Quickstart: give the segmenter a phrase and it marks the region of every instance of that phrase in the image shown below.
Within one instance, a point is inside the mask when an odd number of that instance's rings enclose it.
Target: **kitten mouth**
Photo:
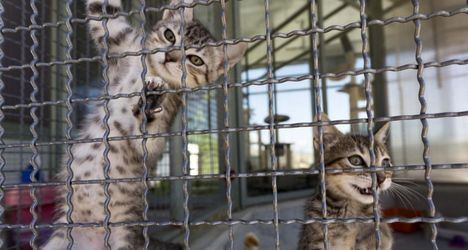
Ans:
[[[372,195],[372,189],[371,187],[367,188],[361,188],[355,185],[352,186],[362,195],[366,195],[367,196]]]

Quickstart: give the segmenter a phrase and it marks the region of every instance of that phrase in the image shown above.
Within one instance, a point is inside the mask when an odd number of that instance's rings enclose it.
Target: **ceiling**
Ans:
[[[275,32],[281,32],[285,33],[300,29],[307,29],[310,23],[307,9],[293,19],[292,17],[297,11],[309,4],[307,0],[292,0],[288,1],[280,0],[270,0],[270,25],[271,29],[275,29],[286,20],[291,18],[290,22]],[[242,0],[238,2],[239,8],[240,37],[251,37],[257,35],[263,35],[266,33],[264,0]],[[323,0],[322,10],[323,16],[327,16],[331,12],[344,4],[348,4],[344,8],[324,21],[323,27],[329,27],[335,25],[345,25],[354,22],[360,22],[358,1],[350,0]],[[275,59],[278,64],[282,62],[294,63],[290,61],[301,54],[305,55],[301,60],[308,60],[308,51],[310,51],[310,36],[300,36],[280,50],[275,49]],[[394,6],[390,12],[384,13],[384,18],[395,16],[406,16],[411,15],[413,11],[413,7],[410,0],[383,0],[382,7],[384,10]],[[466,2],[463,0],[427,1],[421,1],[420,13],[429,13],[438,10],[449,10],[466,6]],[[325,53],[332,63],[335,61],[331,59],[343,60],[344,51],[340,39],[336,39],[325,44]],[[261,66],[266,64],[266,60],[258,61],[266,56],[266,46],[264,42],[254,50],[249,53],[249,63],[259,62],[259,64],[253,66]],[[356,28],[347,34],[350,41],[357,56],[359,56],[362,44],[360,30]],[[275,48],[288,41],[294,39],[295,35],[289,38],[278,38],[274,39]],[[325,33],[324,38],[326,40],[338,34],[343,33],[342,31],[332,31]],[[385,36],[391,36],[393,30],[387,27],[394,26],[395,24],[385,26]],[[414,30],[414,24],[411,22],[401,25],[406,25]]]

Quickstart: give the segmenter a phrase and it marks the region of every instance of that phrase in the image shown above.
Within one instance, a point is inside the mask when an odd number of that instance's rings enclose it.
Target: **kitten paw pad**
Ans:
[[[160,77],[148,76],[145,79],[145,91],[144,89],[146,99],[146,103],[143,103],[143,98],[140,98],[138,105],[135,106],[133,110],[135,117],[139,115],[143,106],[144,108],[144,112],[148,122],[152,121],[155,118],[154,115],[163,111],[162,104],[165,98],[165,93],[147,93],[150,92],[158,92],[167,89],[167,85]]]
[[[161,105],[165,98],[165,95],[161,93],[153,93],[149,94],[146,94],[146,100],[145,111],[146,115],[150,115],[158,113],[162,111],[164,110],[161,106]],[[161,78],[157,77],[152,77],[150,76],[145,78],[145,92],[162,91],[168,88],[166,84]]]

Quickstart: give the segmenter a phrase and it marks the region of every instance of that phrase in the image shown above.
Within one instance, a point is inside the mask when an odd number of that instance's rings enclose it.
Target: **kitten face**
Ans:
[[[368,137],[360,135],[344,135],[333,126],[325,126],[323,130],[325,164],[327,169],[341,169],[364,168],[370,167],[371,162],[370,158]],[[360,172],[350,173],[344,172],[342,173],[327,173],[326,178],[326,184],[327,192],[331,192],[335,197],[339,197],[356,201],[362,204],[369,204],[373,203],[372,185],[372,177],[371,173]],[[375,166],[391,167],[391,160],[385,144],[388,132],[389,124],[385,124],[374,136],[375,140]],[[377,193],[386,190],[391,186],[392,171],[380,171],[376,173],[377,177]],[[316,134],[315,138],[318,138],[318,134]],[[317,144],[315,140],[313,144]]]
[[[372,178],[371,173],[343,173],[331,174],[327,174],[327,188],[336,193],[341,193],[352,199],[364,204],[368,204],[373,203],[372,184]],[[349,148],[342,148],[338,158],[329,163],[326,167],[332,169],[368,168],[370,165],[370,157],[368,149],[367,137],[361,136],[351,136],[347,135],[339,139],[338,143],[346,143]],[[381,166],[390,167],[391,165],[389,156],[383,144],[375,142],[375,146],[376,166]],[[386,190],[390,187],[391,183],[392,172],[379,171],[377,173],[377,193]]]
[[[206,46],[200,49],[190,48],[185,48],[186,59],[185,64],[187,75],[186,81],[187,87],[195,87],[213,82],[223,74],[224,66],[224,53],[223,46],[214,47],[212,46]],[[156,24],[149,35],[146,45],[147,49],[164,48],[168,48],[172,46],[180,46],[182,39],[180,35],[182,17],[179,10],[166,10],[163,15],[163,19]],[[147,57],[150,73],[161,77],[173,87],[180,87],[182,72],[182,54],[181,50],[173,50],[169,52],[158,52]],[[215,40],[208,30],[203,25],[193,18],[193,8],[186,8],[184,11],[184,44],[187,46],[195,45],[200,47],[208,42],[215,42]],[[243,56],[247,48],[246,43],[239,43],[236,45],[228,45],[226,55],[228,63],[228,69],[232,68]]]

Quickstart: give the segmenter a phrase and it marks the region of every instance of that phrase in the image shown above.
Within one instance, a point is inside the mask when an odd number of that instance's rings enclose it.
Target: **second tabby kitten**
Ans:
[[[372,184],[371,174],[367,172],[349,173],[344,172],[340,173],[326,173],[326,179],[327,218],[351,218],[369,216],[373,216],[373,197],[371,188]],[[367,136],[343,134],[333,126],[323,126],[323,135],[325,167],[329,169],[365,168],[370,166],[369,143]],[[330,250],[359,249],[364,250],[374,249],[376,244],[374,223],[341,223],[328,223],[328,246]],[[304,225],[300,236],[299,249],[303,250],[324,249],[323,239],[324,241],[323,227],[321,223],[313,223]],[[375,154],[376,166],[391,167],[390,155],[385,145],[389,128],[389,122],[375,133]],[[319,195],[306,202],[305,214],[306,218],[322,218],[322,197]],[[387,224],[381,222],[380,226],[381,238],[381,250],[391,249],[393,242],[391,230]],[[388,189],[391,185],[392,172],[382,171],[377,173],[377,191],[381,192]],[[318,130],[314,128],[314,139],[319,138]],[[319,146],[318,141],[314,140],[314,147],[318,150]],[[323,120],[328,120],[325,114]]]

